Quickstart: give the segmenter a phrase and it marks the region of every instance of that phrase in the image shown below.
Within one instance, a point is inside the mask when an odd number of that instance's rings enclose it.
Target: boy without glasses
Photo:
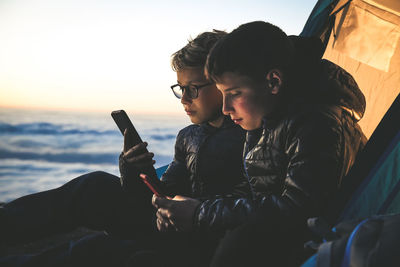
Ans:
[[[206,66],[208,77],[215,82],[223,97],[223,112],[244,129],[248,131],[244,151],[244,168],[251,193],[245,197],[216,197],[197,202],[197,205],[185,205],[185,200],[180,202],[161,198],[153,197],[153,203],[158,209],[157,214],[162,230],[172,229],[164,225],[174,225],[176,229],[198,232],[208,232],[233,230],[225,237],[215,255],[213,266],[254,266],[261,263],[282,266],[299,263],[295,251],[303,246],[306,218],[324,214],[324,209],[339,187],[342,179],[351,167],[358,153],[364,146],[366,139],[357,122],[363,115],[365,108],[365,99],[351,75],[333,63],[321,59],[322,49],[319,42],[298,37],[289,37],[279,28],[271,24],[259,21],[242,25],[219,40],[209,54]]]

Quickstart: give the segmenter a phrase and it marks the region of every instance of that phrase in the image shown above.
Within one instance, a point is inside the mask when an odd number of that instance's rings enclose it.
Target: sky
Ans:
[[[249,0],[245,1],[231,0],[222,1],[214,0],[185,1],[173,0],[166,1],[104,0],[0,0],[0,108],[11,107],[89,111],[106,111],[121,109],[139,113],[170,114],[183,113],[178,99],[173,96],[169,86],[176,83],[176,75],[170,67],[170,55],[186,44],[188,39],[196,37],[199,33],[216,29],[230,31],[244,23],[257,20],[268,21],[280,27],[288,34],[299,34],[317,0]]]

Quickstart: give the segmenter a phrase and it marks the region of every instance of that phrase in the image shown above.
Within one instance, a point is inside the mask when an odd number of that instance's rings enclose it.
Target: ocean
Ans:
[[[118,175],[118,157],[123,147],[123,138],[109,113],[31,110],[0,108],[0,202],[6,202],[24,195],[57,187],[80,175],[93,171],[100,170]],[[174,116],[162,115],[135,115],[128,112],[134,125],[144,141],[149,143],[148,150],[154,152],[156,162],[155,167],[161,167],[171,162],[173,156],[175,139],[178,131],[190,123],[189,119],[183,114]]]

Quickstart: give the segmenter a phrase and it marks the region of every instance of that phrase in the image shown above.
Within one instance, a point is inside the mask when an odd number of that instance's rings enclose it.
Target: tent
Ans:
[[[303,36],[318,36],[326,46],[323,57],[339,65],[352,74],[366,98],[367,106],[365,114],[360,123],[363,130],[369,140],[364,150],[345,179],[342,188],[329,212],[331,222],[336,222],[379,214],[400,214],[400,208],[400,69],[400,0],[319,0],[314,8],[301,34]],[[316,254],[305,262],[302,267],[318,266]],[[322,266],[329,266],[329,262],[322,262]]]
[[[368,139],[400,91],[400,0],[319,0],[314,8],[301,34],[303,36],[319,36],[326,46],[323,57],[339,65],[351,73],[366,97],[367,107],[364,117],[359,123]]]
[[[395,122],[400,122],[400,94],[386,113],[369,140],[365,148],[361,153],[350,171],[343,181],[341,188],[337,196],[332,200],[331,205],[326,212],[325,219],[332,224],[346,220],[363,218],[379,214],[400,213],[400,123],[392,123]]]
[[[371,137],[368,143],[362,160],[358,160],[344,181],[342,194],[334,202],[339,202],[336,206],[333,218],[339,214],[348,200],[353,204],[347,203],[347,215],[341,214],[341,220],[355,216],[365,216],[384,212],[389,210],[377,209],[367,198],[374,196],[380,198],[373,201],[383,205],[386,198],[397,199],[396,181],[400,178],[399,164],[399,156],[393,156],[390,165],[379,165],[379,158],[385,158],[385,149],[389,143],[392,149],[400,146],[398,134],[400,123],[399,95],[400,85],[400,1],[396,0],[319,0],[310,15],[303,30],[300,35],[319,37],[326,46],[323,57],[339,65],[352,74],[366,98],[367,104],[365,115],[359,123],[367,137]],[[374,194],[366,184],[371,180],[375,181],[374,190],[382,194]],[[382,168],[381,172],[371,169],[375,164]],[[400,213],[400,203],[397,208],[390,211]],[[379,188],[379,183],[384,185],[387,181],[386,188]],[[374,132],[379,123],[380,127]],[[389,180],[393,180],[392,185]],[[367,209],[362,213],[362,209]],[[392,104],[392,108],[388,110]]]

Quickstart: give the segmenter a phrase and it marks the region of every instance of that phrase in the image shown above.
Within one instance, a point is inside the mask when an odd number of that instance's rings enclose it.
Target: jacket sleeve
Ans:
[[[190,173],[187,169],[185,162],[185,143],[184,132],[180,131],[176,139],[175,146],[175,152],[173,160],[169,165],[167,169],[161,178],[162,183],[165,191],[167,195],[172,196],[177,195],[181,195],[190,196]]]
[[[319,213],[322,208],[332,194],[336,191],[339,177],[341,146],[341,127],[337,117],[332,115],[329,116],[320,114],[314,117],[306,116],[292,120],[278,138],[283,138],[284,149],[287,157],[287,169],[285,174],[283,191],[279,194],[264,194],[256,191],[256,197],[250,198],[223,198],[206,200],[197,208],[194,224],[200,230],[210,230],[223,231],[237,226],[256,213],[260,213],[266,216],[273,216],[277,214],[294,219],[303,219]]]

